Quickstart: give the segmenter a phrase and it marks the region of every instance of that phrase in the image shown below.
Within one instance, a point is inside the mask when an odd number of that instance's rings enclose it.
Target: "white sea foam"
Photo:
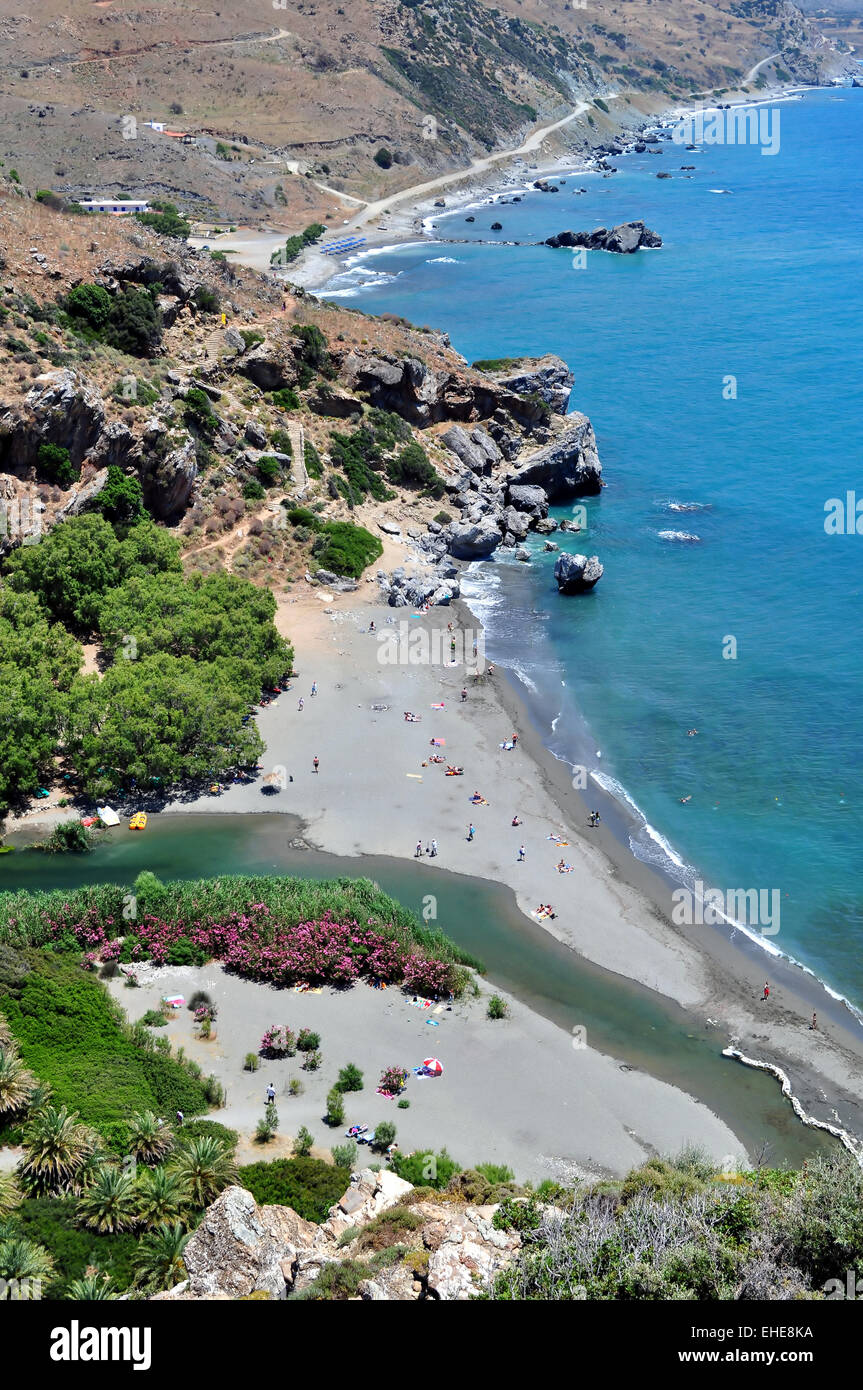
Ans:
[[[461,262],[456,257],[437,257],[426,260],[425,264],[456,264]]]
[[[702,540],[698,535],[682,531],[672,530],[662,530],[657,533],[658,537],[664,540],[677,543],[698,543]]]
[[[683,502],[669,499],[659,502],[658,505],[670,511],[680,513],[686,513],[705,512],[713,509],[713,503],[689,502]]]

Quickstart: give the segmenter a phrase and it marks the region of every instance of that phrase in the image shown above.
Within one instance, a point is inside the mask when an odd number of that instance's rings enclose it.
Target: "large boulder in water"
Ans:
[[[635,220],[609,229],[601,227],[588,232],[573,232],[568,230],[546,239],[545,245],[555,248],[571,248],[582,247],[588,249],[602,250],[623,254],[631,254],[642,247],[655,248],[662,245],[662,238],[646,226],[642,220]]]
[[[557,583],[559,592],[567,595],[581,593],[591,590],[603,575],[603,567],[596,556],[587,557],[581,554],[572,555],[567,553],[562,553],[555,563],[554,576]]]

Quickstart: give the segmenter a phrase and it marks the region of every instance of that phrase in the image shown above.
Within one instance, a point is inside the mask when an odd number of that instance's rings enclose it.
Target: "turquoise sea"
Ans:
[[[569,174],[557,194],[528,193],[520,205],[483,205],[439,219],[437,236],[492,239],[491,222],[503,222],[502,236],[528,242],[561,231],[642,218],[663,236],[663,249],[625,257],[589,252],[585,269],[574,268],[571,252],[532,246],[427,243],[363,257],[324,292],[372,313],[390,311],[445,329],[466,359],[556,352],[576,371],[572,407],[591,416],[608,487],[588,502],[588,535],[555,537],[565,548],[598,553],[606,571],[596,592],[579,600],[557,596],[552,556],[536,551],[530,567],[501,556],[474,568],[465,588],[488,624],[488,655],[516,670],[551,748],[571,762],[583,762],[640,811],[630,836],[637,855],[723,890],[776,889],[781,893],[781,929],[767,943],[806,964],[834,989],[863,1008],[863,625],[863,536],[825,532],[825,502],[863,489],[859,436],[863,390],[863,89],[817,91],[781,104],[781,145],[773,158],[750,146],[710,146],[693,153],[668,141],[661,156],[618,157],[616,175]]]

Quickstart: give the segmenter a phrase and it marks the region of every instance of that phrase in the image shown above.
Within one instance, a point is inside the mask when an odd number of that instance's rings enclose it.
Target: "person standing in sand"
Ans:
[[[762,1002],[768,999],[770,993],[770,989],[769,982],[765,982],[761,999]]]
[[[302,712],[304,708],[304,698],[300,697],[298,701],[298,712]]]
[[[313,759],[313,769],[315,774],[317,774],[319,770],[319,759],[317,755]]]
[[[474,840],[475,836],[475,826],[471,822],[468,828],[467,840],[470,842]]]
[[[430,857],[436,857],[438,852],[437,840],[433,838],[431,842],[430,853]]]
[[[815,1012],[813,1012],[812,1019],[810,1026],[810,1031],[813,1031],[817,1029],[817,1016]]]
[[[524,862],[526,857],[525,845],[521,845],[518,852],[518,862]]]
[[[416,844],[414,855],[415,859],[421,858],[423,853],[422,848],[422,843],[419,839]]]

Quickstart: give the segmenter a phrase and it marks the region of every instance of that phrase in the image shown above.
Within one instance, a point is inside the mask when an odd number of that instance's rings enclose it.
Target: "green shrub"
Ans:
[[[299,1032],[296,1045],[298,1050],[302,1052],[309,1052],[314,1051],[320,1048],[321,1039],[319,1034],[307,1028],[303,1028]]]
[[[366,529],[348,522],[327,522],[320,528],[327,542],[317,555],[320,567],[345,577],[359,578],[365,569],[383,554],[382,543]]]
[[[262,456],[257,461],[256,467],[266,486],[272,486],[282,478],[283,467],[280,461],[271,456]]]
[[[335,1167],[325,1161],[303,1156],[287,1159],[280,1159],[243,1166],[240,1170],[241,1184],[251,1191],[258,1205],[276,1205],[289,1206],[305,1219],[319,1224],[325,1220],[329,1209],[343,1194],[349,1183],[350,1167]]]
[[[372,1146],[379,1151],[384,1151],[395,1141],[396,1133],[396,1125],[391,1121],[382,1121],[375,1126],[375,1138]]]
[[[260,1058],[255,1052],[250,1052],[245,1055],[244,1064],[244,1070],[255,1072],[260,1068]]]
[[[44,442],[39,447],[37,455],[37,468],[49,480],[64,488],[69,487],[80,475],[80,466],[76,467],[72,464],[69,451],[66,447]]]
[[[314,480],[319,480],[323,475],[323,469],[320,457],[314,445],[309,441],[304,441],[304,458],[306,469],[310,478]]]
[[[191,1119],[186,1118],[177,1135],[178,1145],[188,1145],[193,1139],[203,1137],[212,1137],[218,1139],[228,1150],[234,1150],[238,1144],[239,1138],[238,1132],[220,1123],[210,1119]]]
[[[255,479],[249,479],[244,482],[242,489],[242,495],[244,499],[252,501],[261,500],[266,497],[266,492],[263,486]]]
[[[336,1166],[350,1171],[352,1169],[356,1159],[357,1150],[354,1142],[338,1145],[334,1145],[331,1150],[334,1163]]]
[[[344,1123],[345,1115],[343,1095],[336,1085],[328,1092],[326,1113],[323,1119],[328,1126],[337,1127]]]
[[[145,1012],[140,1021],[143,1024],[152,1027],[163,1027],[167,1025],[167,1020],[163,1013],[158,1010],[150,1009]]]
[[[200,312],[208,314],[215,314],[219,312],[221,303],[219,293],[206,285],[197,285],[192,298],[195,306]]]
[[[349,1063],[339,1071],[336,1085],[341,1092],[356,1092],[363,1089],[363,1073],[355,1064]]]
[[[42,846],[43,851],[51,854],[64,853],[86,853],[92,850],[94,843],[94,838],[85,826],[78,820],[68,820],[57,824]]]
[[[375,162],[383,169],[387,170],[392,167],[393,161],[392,153],[386,147],[382,147],[378,149],[373,157]]]
[[[143,225],[148,226],[160,234],[176,238],[183,241],[187,240],[191,230],[191,224],[179,214],[175,205],[169,202],[152,200],[151,205],[153,211],[135,214],[135,219]]]
[[[445,1190],[453,1176],[461,1170],[462,1165],[450,1157],[445,1148],[435,1154],[432,1150],[416,1152],[410,1155],[404,1155],[396,1151],[391,1160],[391,1167],[398,1176],[418,1187],[432,1187],[439,1190]]]
[[[105,485],[96,500],[96,507],[106,519],[116,524],[131,524],[145,515],[142,486],[140,480],[135,476],[126,475],[116,464],[108,467],[108,476]]]
[[[410,443],[393,459],[387,463],[387,476],[394,482],[402,486],[421,488],[425,494],[437,499],[443,495],[445,489],[443,480],[429,460],[425,452],[418,443]]]
[[[310,1155],[313,1142],[313,1137],[305,1126],[301,1126],[294,1141],[294,1149],[295,1155],[302,1158],[306,1158]]]
[[[509,1010],[508,1004],[499,995],[495,994],[489,998],[487,1009],[487,1018],[494,1020],[498,1020],[507,1017]]]
[[[285,411],[291,411],[300,408],[300,399],[292,387],[282,387],[270,393],[270,399],[275,406]]]

